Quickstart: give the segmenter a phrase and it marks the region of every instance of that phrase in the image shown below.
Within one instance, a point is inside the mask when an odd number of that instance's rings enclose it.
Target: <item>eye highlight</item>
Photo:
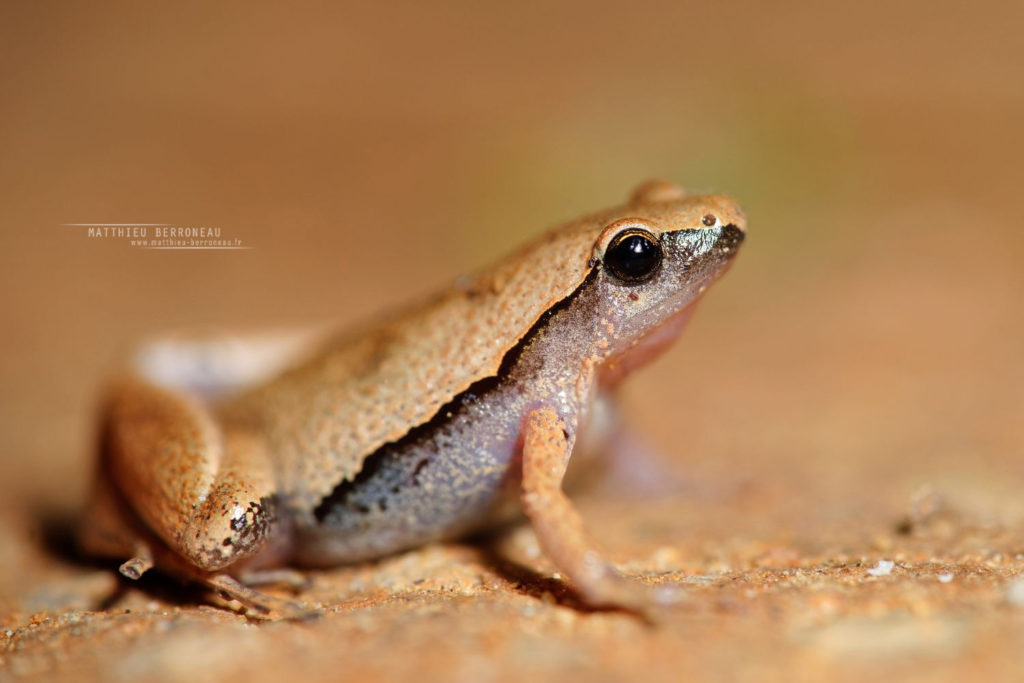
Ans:
[[[627,228],[614,237],[605,251],[603,261],[605,267],[612,276],[624,283],[637,284],[647,281],[659,270],[663,257],[661,245],[657,238],[648,231],[637,228]]]

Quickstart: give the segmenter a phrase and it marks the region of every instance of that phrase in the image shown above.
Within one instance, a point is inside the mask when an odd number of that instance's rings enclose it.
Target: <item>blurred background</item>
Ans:
[[[0,509],[79,505],[90,469],[94,410],[103,381],[139,337],[181,327],[261,328],[359,320],[446,283],[560,221],[622,201],[636,183],[654,176],[735,196],[749,213],[750,235],[733,270],[711,292],[679,346],[625,385],[624,406],[632,427],[699,490],[753,489],[759,504],[721,533],[754,532],[762,522],[796,535],[809,523],[855,524],[894,518],[925,483],[984,518],[1014,523],[1024,518],[1024,267],[1021,178],[1024,152],[1024,4],[869,2],[850,5],[737,2],[673,3],[306,3],[281,6],[8,3],[0,12],[0,191],[1,197]],[[64,224],[121,222],[213,226],[253,248],[239,251],[151,251]]]
[[[1024,46],[1015,33],[1024,13],[1020,5],[943,7],[885,2],[842,9],[795,4],[717,3],[612,5],[528,3],[514,10],[475,3],[330,5],[144,8],[133,3],[71,6],[13,5],[4,9],[2,79],[3,309],[0,479],[13,490],[6,500],[78,492],[87,469],[93,402],[103,379],[139,337],[182,326],[261,328],[358,319],[440,286],[560,221],[624,200],[633,185],[651,176],[736,196],[749,213],[752,234],[736,267],[714,290],[681,346],[626,386],[634,421],[667,454],[705,468],[698,441],[731,433],[726,466],[773,467],[777,458],[798,459],[800,468],[881,471],[912,457],[936,476],[992,456],[1020,476],[1024,438],[1022,160],[1024,152]],[[146,251],[63,224],[107,222],[216,226],[253,249],[221,252]]]

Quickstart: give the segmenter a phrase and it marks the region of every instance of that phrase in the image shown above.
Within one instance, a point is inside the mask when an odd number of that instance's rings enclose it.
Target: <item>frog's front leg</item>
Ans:
[[[623,576],[603,555],[585,529],[582,519],[562,490],[562,482],[569,460],[570,450],[569,431],[555,411],[549,408],[539,408],[526,415],[523,431],[522,472],[522,502],[524,510],[531,522],[541,548],[546,555],[571,581],[590,604],[640,608],[677,601],[679,593],[672,591],[658,590]]]

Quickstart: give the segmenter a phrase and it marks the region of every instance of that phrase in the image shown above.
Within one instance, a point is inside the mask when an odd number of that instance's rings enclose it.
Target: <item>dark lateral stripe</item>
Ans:
[[[441,407],[429,420],[412,428],[399,439],[385,444],[365,458],[362,467],[353,479],[341,481],[314,509],[313,514],[318,523],[322,523],[336,507],[344,507],[349,496],[379,471],[388,453],[399,450],[428,438],[446,426],[468,399],[481,400],[500,386],[503,380],[507,378],[520,359],[524,350],[536,339],[542,335],[550,320],[560,312],[568,308],[594,278],[597,268],[593,269],[574,291],[547,310],[521,339],[504,355],[497,374],[478,380]]]

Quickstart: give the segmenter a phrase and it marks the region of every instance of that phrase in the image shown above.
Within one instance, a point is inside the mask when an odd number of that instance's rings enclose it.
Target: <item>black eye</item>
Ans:
[[[632,284],[644,282],[652,277],[661,265],[662,253],[660,244],[653,234],[641,229],[633,228],[624,230],[613,238],[605,252],[603,261],[606,268],[613,276],[623,282]]]

